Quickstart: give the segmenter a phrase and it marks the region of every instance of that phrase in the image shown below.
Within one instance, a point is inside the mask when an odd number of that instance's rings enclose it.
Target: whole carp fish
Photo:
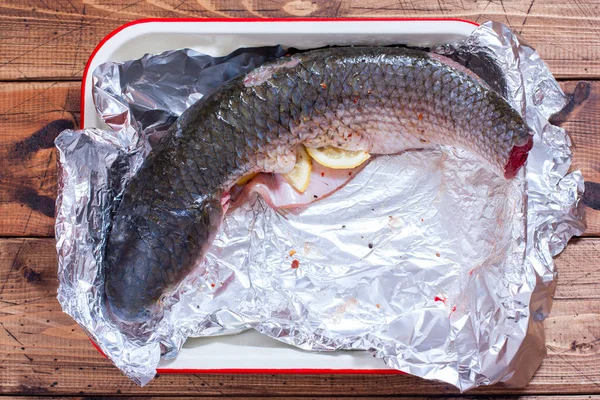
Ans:
[[[162,311],[162,296],[169,294],[202,260],[222,221],[230,189],[239,178],[255,172],[287,173],[294,167],[297,146],[316,147],[332,146],[350,150],[363,150],[373,154],[393,154],[412,149],[449,145],[464,149],[478,156],[485,165],[510,180],[525,162],[533,143],[530,130],[519,114],[499,95],[466,69],[446,58],[418,50],[386,47],[345,47],[314,50],[279,59],[234,80],[183,113],[160,144],[148,157],[126,189],[114,216],[106,247],[105,260],[105,292],[107,308],[120,320],[129,323],[141,323]]]

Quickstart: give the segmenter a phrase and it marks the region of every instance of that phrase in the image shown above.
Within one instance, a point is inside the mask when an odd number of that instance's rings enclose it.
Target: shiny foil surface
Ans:
[[[568,173],[572,158],[570,138],[564,130],[548,123],[548,118],[567,103],[564,95],[538,54],[507,27],[490,21],[480,27],[462,44],[441,46],[432,50],[449,56],[476,72],[519,110],[535,133],[535,143],[525,169],[511,182],[495,175],[469,154],[452,148],[408,151],[396,156],[376,156],[350,183],[332,195],[301,210],[277,212],[258,197],[228,214],[205,260],[165,302],[167,311],[151,331],[136,332],[119,329],[103,310],[103,252],[113,206],[157,138],[182,111],[231,78],[285,53],[281,47],[239,50],[227,57],[213,58],[188,50],[173,51],[125,63],[105,63],[94,71],[94,99],[98,114],[111,129],[66,130],[56,139],[60,168],[56,230],[60,283],[58,297],[64,311],[74,318],[120,370],[142,386],[152,379],[161,358],[175,358],[186,338],[237,333],[250,328],[288,344],[311,351],[356,350],[369,351],[389,366],[423,378],[447,382],[462,390],[503,381],[514,386],[526,385],[546,353],[542,321],[549,315],[557,277],[553,259],[573,236],[585,230],[580,202],[584,179],[579,171]]]

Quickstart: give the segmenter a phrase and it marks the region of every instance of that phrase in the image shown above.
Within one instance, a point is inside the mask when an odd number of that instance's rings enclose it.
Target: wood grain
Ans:
[[[0,236],[53,236],[54,208],[56,193],[56,153],[54,147],[54,139],[63,129],[72,128],[78,124],[79,105],[79,84],[75,83],[39,82],[41,83],[0,83]]]
[[[600,82],[590,82],[590,94],[588,100],[562,126],[570,133],[574,147],[574,157],[572,167],[582,171],[585,183],[584,203],[586,207],[587,233],[593,235],[600,235],[600,108]],[[561,82],[561,86],[566,93],[572,93],[578,82],[569,82]]]
[[[213,374],[179,375],[161,375],[144,388],[140,388],[123,376],[92,347],[85,334],[71,318],[62,312],[55,297],[57,285],[54,239],[0,239],[0,393],[7,394],[25,393],[50,395],[73,394],[200,395],[209,396],[232,395],[251,396],[282,395],[305,396],[334,396],[342,393],[355,396],[422,395],[449,395],[457,392],[446,384],[427,382],[411,376],[279,375],[225,375]],[[469,394],[575,394],[579,393],[600,394],[600,306],[600,282],[593,277],[600,268],[600,260],[597,256],[600,246],[600,238],[574,240],[556,260],[560,277],[552,313],[545,323],[548,355],[530,384],[525,389],[513,389],[496,386],[477,389]]]
[[[79,118],[79,84],[72,82],[46,82],[28,83],[0,83],[0,236],[53,236],[54,201],[56,194],[56,154],[53,148],[53,140],[60,131],[77,125]],[[563,125],[572,136],[574,145],[574,156],[573,167],[582,170],[586,181],[585,199],[588,227],[586,235],[600,235],[600,82],[590,82],[590,97],[571,115]],[[567,93],[571,93],[577,85],[573,80],[560,83]]]
[[[26,1],[0,0],[0,24],[2,31],[0,38],[0,80],[32,80],[36,79],[75,80],[80,78],[88,57],[101,38],[124,23],[140,18],[241,17],[265,18],[274,17],[361,17],[365,18],[384,17],[445,17],[464,18],[480,22],[492,19],[507,24],[518,31],[531,44],[536,47],[555,75],[562,78],[592,78],[600,76],[600,10],[596,0],[451,0],[447,1],[431,0],[376,0],[368,2],[361,0],[312,1],[308,0],[143,0],[125,3],[112,0]]]
[[[377,396],[345,396],[341,397],[289,396],[284,397],[287,400],[375,400],[406,399],[408,398],[399,394],[398,396],[387,396],[383,397]],[[549,400],[553,399],[562,400],[596,400],[600,399],[600,395],[557,395],[543,396],[519,396],[517,400]],[[187,396],[175,397],[165,396],[155,397],[150,395],[142,397],[145,399],[180,400],[198,399],[198,397]],[[2,400],[34,400],[39,399],[39,396],[2,396]],[[51,400],[87,400],[87,397],[68,396],[70,397],[52,396]],[[515,400],[515,397],[498,396],[494,396],[493,400]],[[411,396],[410,400],[430,400],[437,397],[425,397],[421,396],[417,397]],[[209,396],[202,396],[202,400],[210,400],[223,399],[223,397]],[[273,400],[273,397],[252,397],[252,400]],[[464,399],[465,397],[453,397],[444,397],[445,400],[453,400]],[[247,398],[244,396],[235,396],[239,398]],[[492,398],[486,397],[486,400],[492,400]]]

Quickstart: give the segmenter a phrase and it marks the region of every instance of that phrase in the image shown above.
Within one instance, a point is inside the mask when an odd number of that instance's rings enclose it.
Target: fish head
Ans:
[[[220,199],[202,198],[193,204],[165,213],[152,210],[146,207],[133,208],[130,215],[116,220],[107,247],[105,265],[108,271],[105,284],[105,302],[106,308],[116,322],[128,324],[143,324],[159,320],[164,313],[165,299],[175,292],[184,278],[200,265],[220,226],[223,215],[223,207]]]
[[[152,247],[151,241],[145,240],[136,240],[129,236],[125,236],[120,233],[113,236],[111,241],[116,250],[107,253],[106,264],[112,271],[118,271],[107,275],[105,289],[105,300],[106,309],[115,321],[122,323],[144,323],[162,314],[162,304],[160,300],[165,287],[161,283],[162,277],[160,272],[163,268],[156,256],[156,252]],[[135,233],[138,229],[133,222],[126,231]]]

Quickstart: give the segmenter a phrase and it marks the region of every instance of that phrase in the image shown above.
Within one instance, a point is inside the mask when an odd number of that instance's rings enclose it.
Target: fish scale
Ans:
[[[511,179],[525,161],[532,142],[529,129],[521,117],[506,101],[470,72],[443,57],[412,49],[384,47],[352,47],[313,50],[280,59],[231,81],[184,112],[131,180],[114,215],[105,250],[105,298],[107,307],[117,320],[127,323],[143,323],[162,313],[162,298],[170,293],[201,262],[223,219],[223,204],[230,188],[240,177],[255,172],[286,172],[294,166],[296,148],[301,143],[309,147],[333,146],[351,150],[363,150],[375,154],[394,154],[408,149],[447,145],[462,148],[480,157],[482,164]]]

